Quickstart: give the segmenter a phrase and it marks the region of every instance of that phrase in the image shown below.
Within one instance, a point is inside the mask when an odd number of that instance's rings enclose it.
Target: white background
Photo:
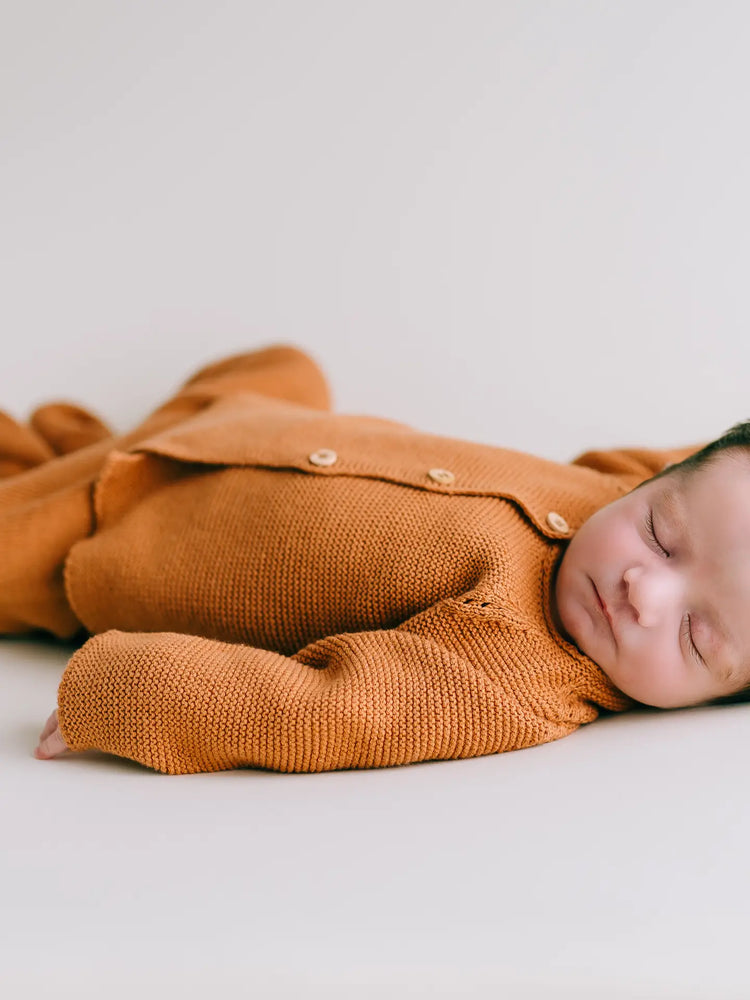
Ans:
[[[7,348],[2,405],[20,416],[33,402],[62,394],[84,398],[123,428],[207,357],[281,339],[315,350],[336,387],[338,409],[391,416],[438,432],[516,446],[562,459],[591,444],[650,440],[668,445],[711,437],[750,413],[747,397],[750,133],[746,126],[750,16],[746,3],[578,0],[498,2],[288,2],[28,1],[5,5],[0,40],[2,165],[0,251],[2,335]]]
[[[208,360],[282,340],[311,351],[330,376],[337,410],[397,418],[427,431],[524,449],[565,461],[586,447],[637,444],[667,446],[704,441],[748,415],[750,215],[749,9],[746,3],[585,0],[216,1],[6,0],[0,4],[0,406],[21,420],[38,403],[61,398],[83,403],[124,432]],[[54,644],[10,640],[0,650],[2,838],[0,980],[9,996],[124,996],[150,985],[188,998],[230,988],[241,996],[440,996],[725,998],[749,995],[744,933],[749,919],[746,707],[610,719],[555,745],[496,758],[318,777],[242,772],[171,779],[102,755],[42,763],[30,757],[68,653]]]

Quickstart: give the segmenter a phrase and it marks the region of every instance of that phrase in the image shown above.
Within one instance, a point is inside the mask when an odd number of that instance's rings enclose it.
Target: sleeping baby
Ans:
[[[556,740],[601,715],[641,704],[669,708],[742,698],[750,682],[750,472],[750,420],[703,448],[593,450],[566,464],[512,450],[424,433],[390,420],[331,412],[328,384],[316,361],[296,347],[279,345],[229,357],[203,367],[131,433],[117,437],[97,416],[71,403],[50,403],[35,410],[26,425],[0,414],[1,631],[7,634],[43,633],[82,641],[68,661],[35,755],[43,759],[97,749],[172,775],[250,767],[292,772],[374,767],[493,754]]]

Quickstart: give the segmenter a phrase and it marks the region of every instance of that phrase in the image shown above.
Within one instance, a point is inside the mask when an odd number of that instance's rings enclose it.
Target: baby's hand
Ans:
[[[39,744],[34,752],[35,756],[39,759],[50,759],[60,755],[69,749],[63,740],[58,723],[58,713],[56,709],[49,717],[40,735]]]

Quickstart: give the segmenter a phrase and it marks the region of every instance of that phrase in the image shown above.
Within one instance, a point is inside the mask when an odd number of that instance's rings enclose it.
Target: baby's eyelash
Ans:
[[[705,667],[706,665],[705,661],[697,649],[693,640],[690,625],[690,617],[688,613],[683,620],[685,624],[682,633],[685,637],[688,643],[691,653],[700,664]]]
[[[683,620],[683,627],[681,631],[681,637],[684,637],[690,650],[691,654],[698,663],[705,667],[707,666],[704,660],[693,641],[689,614],[687,614]],[[648,513],[645,519],[645,527],[648,535],[658,550],[669,559],[669,553],[659,541],[655,533],[653,514],[653,510],[649,509]]]
[[[669,557],[669,553],[662,545],[656,536],[654,527],[653,514],[653,510],[649,509],[648,514],[645,520],[645,525],[647,533],[653,541],[653,542],[660,552],[668,558]]]

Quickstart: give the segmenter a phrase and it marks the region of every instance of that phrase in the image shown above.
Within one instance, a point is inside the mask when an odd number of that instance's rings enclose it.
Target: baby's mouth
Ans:
[[[592,579],[591,581],[592,585],[597,602],[602,615],[606,621],[614,639],[617,642],[614,628],[614,624],[610,613],[605,601],[602,598]]]

